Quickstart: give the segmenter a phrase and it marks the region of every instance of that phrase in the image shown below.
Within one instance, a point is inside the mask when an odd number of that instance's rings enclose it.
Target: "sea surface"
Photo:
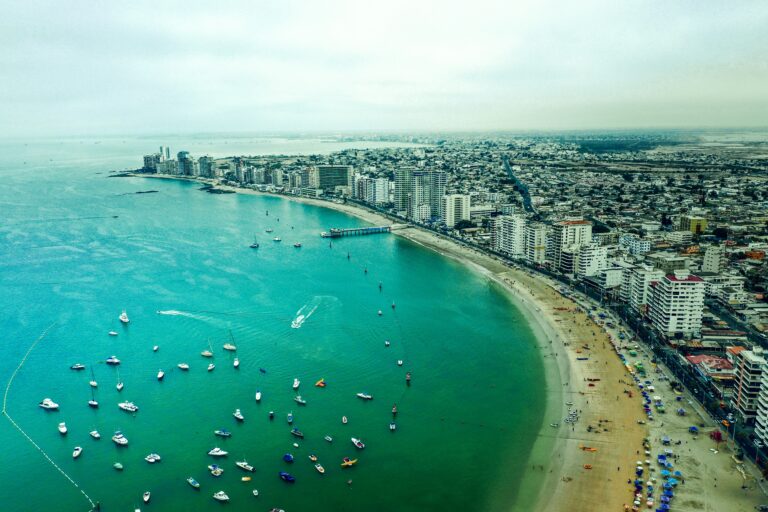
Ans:
[[[81,490],[106,511],[268,510],[274,506],[290,511],[467,511],[522,510],[518,500],[530,450],[542,424],[546,385],[534,336],[522,315],[493,283],[453,261],[391,234],[328,241],[318,235],[329,228],[363,226],[362,221],[338,212],[265,196],[206,194],[192,183],[136,178],[109,178],[109,171],[138,167],[141,157],[168,140],[150,138],[7,141],[0,144],[0,393],[32,344],[47,330],[14,378],[7,396],[7,413],[80,488],[68,481],[6,418],[0,418],[0,509],[18,511],[87,511],[91,506]],[[372,143],[329,143],[312,140],[178,139],[170,148],[214,155],[330,152],[346,147],[381,147]],[[285,416],[292,411],[305,439],[292,438]],[[60,404],[60,411],[47,412],[36,405],[47,396]],[[141,409],[134,415],[117,409],[120,400],[134,401]],[[291,383],[297,377],[306,406],[297,405]],[[224,506],[212,500],[212,493],[223,489],[232,500]],[[109,439],[119,429],[130,443],[121,449]],[[206,453],[217,445],[230,454],[217,462]],[[207,465],[218,462],[226,471],[218,479],[208,474]],[[246,458],[257,470],[248,475],[233,465]],[[93,374],[99,409],[88,408]],[[212,373],[200,352],[210,347],[214,353]],[[314,453],[327,471],[321,476],[307,457]],[[353,469],[339,467],[344,456],[360,459]],[[280,471],[290,472],[297,480],[290,485],[277,478]],[[233,432],[228,440],[213,436],[218,427]],[[397,404],[396,431],[389,431],[393,404]],[[149,465],[143,458],[154,451],[163,461]],[[117,369],[104,363],[113,354],[123,361]],[[349,438],[362,438],[367,448],[357,451]],[[237,424],[231,413],[240,407],[246,421]],[[132,321],[122,326],[117,317],[124,308]],[[196,491],[184,481],[191,475],[202,484]],[[140,504],[143,491],[153,492],[149,506]],[[88,366],[81,373],[68,369],[76,361]],[[227,341],[237,344],[236,354],[221,349]],[[356,398],[358,391],[373,394],[372,402]],[[69,426],[65,437],[56,430],[62,420]],[[81,458],[72,460],[72,449],[83,446]],[[282,461],[286,452],[296,456],[292,465]],[[187,373],[175,367],[181,361],[191,365]],[[406,387],[405,372],[413,372],[412,385]],[[117,460],[126,468],[120,473],[111,467]],[[118,368],[125,390],[117,392]],[[161,383],[155,377],[160,368],[167,374]],[[253,397],[258,389],[264,394],[260,404]],[[87,434],[98,428],[101,441]],[[248,248],[255,236],[261,248]],[[324,377],[326,388],[313,386]]]

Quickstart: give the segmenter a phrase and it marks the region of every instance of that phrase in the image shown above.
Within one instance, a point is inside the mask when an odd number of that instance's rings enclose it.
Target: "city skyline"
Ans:
[[[589,2],[571,6],[563,2],[516,2],[512,4],[488,1],[458,7],[434,2],[388,4],[387,9],[343,2],[314,6],[299,2],[275,4],[235,4],[221,10],[200,5],[139,3],[96,10],[50,3],[4,7],[2,86],[0,136],[29,135],[221,132],[414,130],[418,131],[577,130],[764,126],[768,108],[764,85],[768,80],[768,40],[763,29],[768,21],[768,6],[759,2],[742,3],[739,10],[722,10],[719,5],[684,2],[668,5],[661,2],[613,5],[605,2]]]

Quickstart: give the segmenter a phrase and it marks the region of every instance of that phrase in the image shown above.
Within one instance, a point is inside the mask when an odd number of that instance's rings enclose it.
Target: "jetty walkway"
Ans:
[[[390,233],[393,229],[397,229],[400,225],[390,225],[386,226],[365,227],[353,228],[332,228],[327,232],[322,232],[320,237],[327,238],[338,238],[348,236],[357,236],[384,233]]]

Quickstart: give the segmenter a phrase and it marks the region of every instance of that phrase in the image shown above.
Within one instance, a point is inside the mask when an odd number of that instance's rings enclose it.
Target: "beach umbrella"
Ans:
[[[694,426],[690,426],[692,427],[689,427],[689,432],[692,433],[697,433],[698,431],[698,427]]]
[[[674,486],[675,486],[680,482],[674,478],[669,478],[668,481],[668,483]]]
[[[670,490],[665,490],[663,493],[664,496],[670,497],[670,498],[674,496],[674,492]]]
[[[671,474],[670,471],[666,470],[661,470],[660,473],[663,477],[667,477]]]
[[[678,470],[677,470],[675,471],[674,472],[674,476],[678,477],[682,477],[682,472]]]

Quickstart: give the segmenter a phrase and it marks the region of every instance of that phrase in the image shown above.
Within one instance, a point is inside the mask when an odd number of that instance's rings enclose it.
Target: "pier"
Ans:
[[[331,228],[329,232],[322,232],[320,237],[327,238],[338,238],[348,236],[357,236],[391,232],[393,226],[380,226],[376,227],[350,228],[340,229],[342,228]]]

